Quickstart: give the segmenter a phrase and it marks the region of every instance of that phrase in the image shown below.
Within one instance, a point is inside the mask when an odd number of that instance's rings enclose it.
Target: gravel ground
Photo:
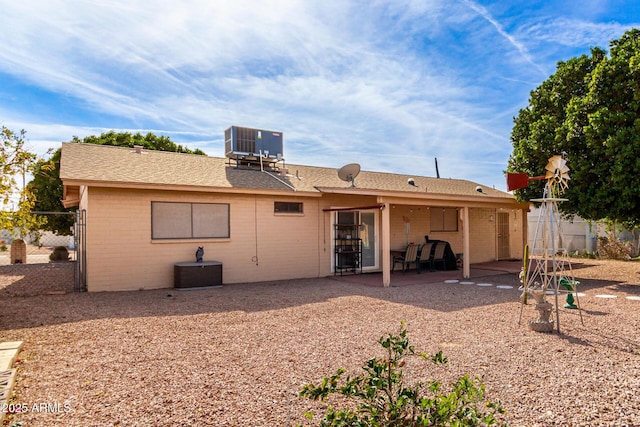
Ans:
[[[640,296],[640,263],[583,260],[581,267],[573,270],[585,296],[580,298],[584,325],[577,310],[560,310],[561,333],[541,333],[528,330],[527,321],[537,316],[531,305],[520,306],[517,275],[505,274],[481,278],[492,285],[513,285],[513,289],[455,284],[422,284],[384,289],[325,278],[271,283],[229,285],[216,289],[188,291],[168,290],[8,297],[0,293],[0,341],[24,340],[12,405],[24,405],[29,411],[6,416],[5,425],[21,422],[23,426],[285,426],[310,423],[302,413],[308,409],[321,413],[324,405],[296,397],[304,383],[317,382],[342,366],[355,375],[366,359],[382,354],[376,340],[388,332],[397,331],[401,321],[406,321],[410,339],[418,350],[434,353],[442,349],[450,364],[407,366],[410,378],[439,379],[448,384],[462,374],[483,375],[489,400],[501,400],[507,412],[505,419],[511,426],[640,426],[640,344],[640,301],[626,298]],[[604,293],[618,298],[599,298]]]

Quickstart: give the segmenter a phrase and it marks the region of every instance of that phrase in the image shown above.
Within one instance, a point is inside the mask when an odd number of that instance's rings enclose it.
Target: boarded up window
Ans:
[[[454,232],[458,231],[458,210],[455,208],[430,208],[430,228],[432,232]]]
[[[151,206],[152,226],[152,239],[187,239],[210,238],[229,238],[229,204],[195,203],[152,202]]]

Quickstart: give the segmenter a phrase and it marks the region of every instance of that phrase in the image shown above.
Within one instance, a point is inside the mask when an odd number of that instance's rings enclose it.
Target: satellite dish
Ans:
[[[355,177],[359,174],[360,170],[360,165],[356,163],[352,163],[346,165],[342,167],[338,170],[338,175],[341,180],[351,183],[351,187],[355,187]]]

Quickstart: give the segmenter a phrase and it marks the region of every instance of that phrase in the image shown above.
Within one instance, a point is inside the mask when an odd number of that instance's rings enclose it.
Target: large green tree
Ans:
[[[0,200],[2,201],[0,209],[0,230],[7,230],[15,237],[21,238],[32,229],[37,229],[42,220],[32,215],[31,211],[34,205],[34,197],[27,187],[19,183],[17,178],[24,178],[31,169],[36,160],[36,155],[25,148],[26,136],[26,131],[15,132],[2,125],[0,132]]]
[[[548,158],[561,153],[566,159],[570,168],[569,187],[564,196],[569,200],[558,205],[565,214],[577,214],[588,220],[606,219],[632,226],[640,223],[640,109],[640,30],[633,29],[625,33],[620,39],[610,42],[610,54],[600,48],[592,48],[589,54],[558,63],[556,72],[531,93],[528,106],[520,111],[514,122],[511,139],[514,148],[507,167],[509,172],[523,172],[533,176],[543,175]],[[515,192],[517,198],[524,200],[540,197],[544,183],[532,181],[529,187]]]
[[[56,149],[49,159],[38,162],[34,168],[33,178],[27,186],[35,196],[35,203],[34,210],[38,211],[59,212],[72,211],[76,209],[65,209],[61,202],[63,195],[63,184],[59,177],[60,169],[61,149]],[[138,133],[119,132],[109,131],[98,136],[92,135],[81,139],[75,135],[72,139],[71,143],[85,143],[129,147],[136,145],[142,146],[146,149],[151,150],[166,151],[204,155],[206,154],[200,149],[191,150],[175,143],[167,136],[159,136],[150,132],[145,135]],[[58,216],[49,216],[47,223],[44,228],[62,235],[70,234],[74,219],[69,215],[62,215]]]

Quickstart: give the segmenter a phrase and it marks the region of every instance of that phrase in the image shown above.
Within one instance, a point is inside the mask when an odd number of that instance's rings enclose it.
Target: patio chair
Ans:
[[[442,242],[437,242],[434,251],[433,255],[431,259],[431,271],[435,271],[436,267],[436,264],[442,264],[442,270],[446,270],[445,250],[447,246],[447,242],[440,241]]]
[[[395,267],[395,263],[401,263],[403,267],[403,273],[408,270],[411,264],[416,264],[417,266],[418,250],[419,246],[413,243],[408,245],[404,255],[400,256],[394,257],[392,271]]]
[[[420,273],[422,269],[422,265],[427,264],[430,268],[431,264],[431,254],[434,244],[435,243],[427,243],[422,246],[417,264],[417,272]]]

